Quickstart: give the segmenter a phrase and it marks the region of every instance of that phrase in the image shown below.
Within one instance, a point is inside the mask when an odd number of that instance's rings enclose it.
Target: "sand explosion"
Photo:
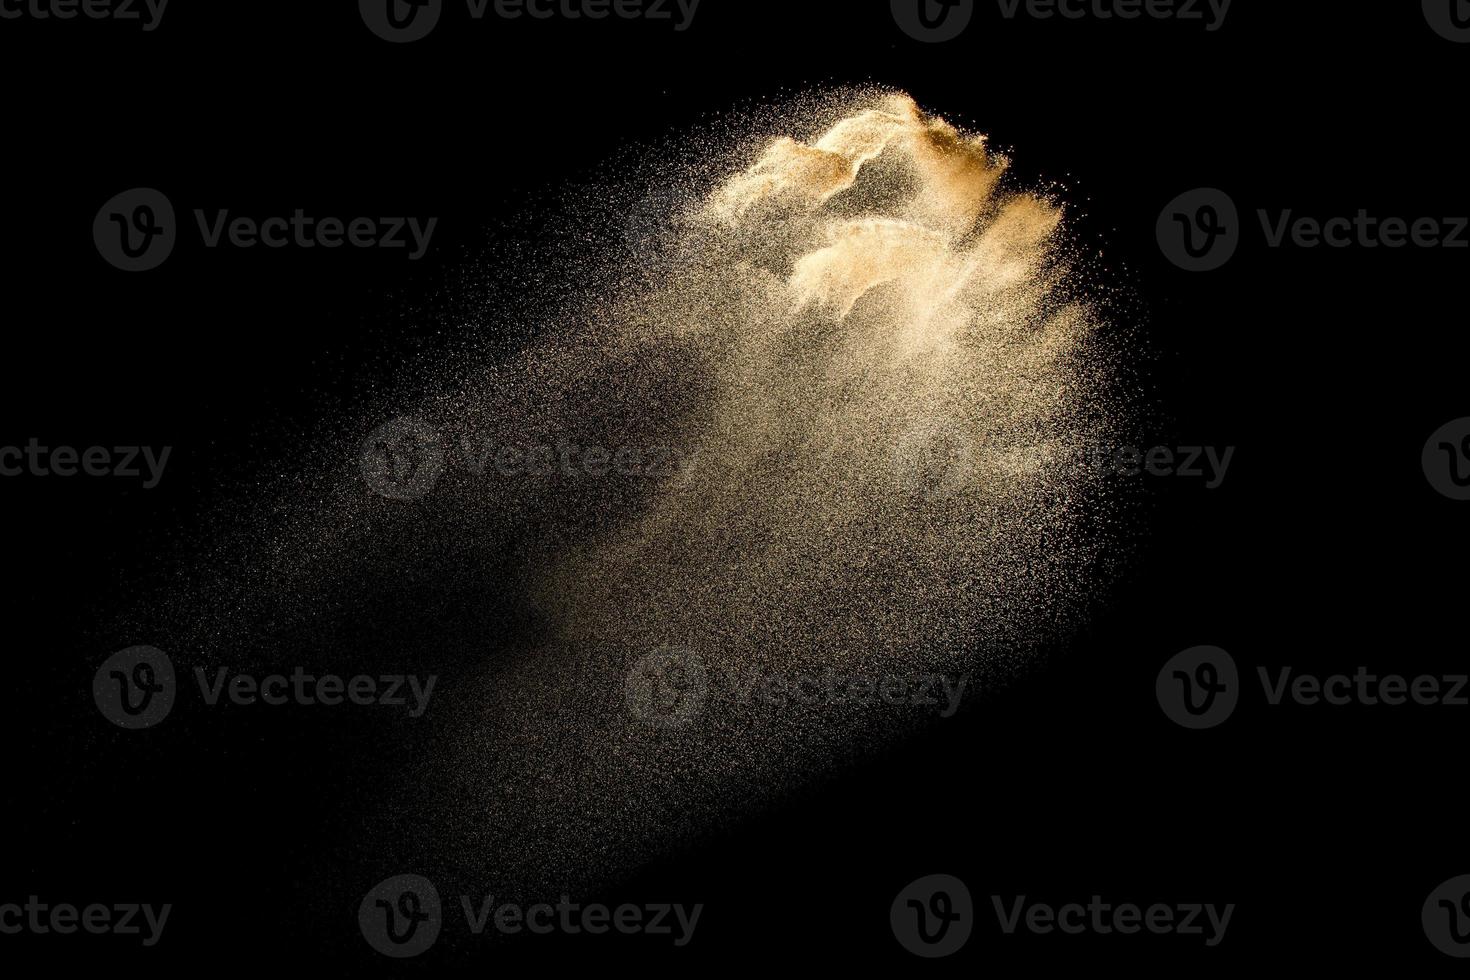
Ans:
[[[617,644],[635,649],[673,643],[742,657],[776,646],[822,659],[962,647],[1010,627],[1022,630],[1038,605],[1068,588],[1070,512],[1087,488],[1068,452],[1099,435],[1109,413],[1087,343],[1095,317],[1068,285],[1068,266],[1055,249],[1060,207],[1031,195],[997,192],[1007,161],[988,152],[984,140],[923,114],[908,97],[894,94],[839,119],[811,143],[777,137],[751,166],[721,182],[663,246],[675,254],[656,284],[608,302],[599,350],[638,351],[649,409],[676,414],[676,434],[695,462],[655,491],[637,517],[589,534],[564,558],[542,601],[560,606],[569,626],[609,641],[607,623],[623,624]]]
[[[474,601],[418,623],[417,650],[456,651],[438,695],[433,754],[400,774],[353,860],[391,874],[408,868],[508,897],[596,884],[937,718],[921,701],[854,695],[893,680],[965,676],[972,690],[1006,674],[1037,635],[1061,629],[1092,590],[1113,507],[1078,455],[1117,423],[1113,352],[1098,340],[1097,306],[1068,249],[1058,202],[1002,187],[1007,161],[978,137],[925,113],[902,93],[821,96],[759,123],[737,123],[723,147],[706,142],[664,182],[680,188],[650,232],[628,245],[579,246],[575,303],[510,358],[464,362],[421,385],[435,393],[360,421],[357,439],[396,414],[410,418],[336,453],[361,465],[296,479],[274,508],[285,527],[256,550],[237,593],[212,608],[277,610],[289,594],[293,624],[322,617],[320,596],[356,591],[356,615],[387,618],[370,585],[410,570],[462,595],[467,582],[513,593],[531,623],[511,643],[482,632]],[[616,465],[649,458],[649,447],[665,447],[669,466]],[[549,467],[524,466],[536,447],[556,447]],[[479,580],[474,569],[493,553],[496,574]]]

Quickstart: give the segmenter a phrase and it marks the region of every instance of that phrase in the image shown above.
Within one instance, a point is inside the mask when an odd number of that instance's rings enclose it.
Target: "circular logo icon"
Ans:
[[[382,426],[365,440],[361,453],[361,470],[368,487],[385,498],[403,501],[420,499],[434,487],[444,471],[445,453],[442,438],[436,430],[419,420],[402,417]]]
[[[958,878],[942,874],[923,877],[911,883],[898,894],[890,908],[890,922],[896,939],[908,951],[924,958],[941,958],[957,952],[968,941],[974,925],[973,903],[968,889]]]
[[[927,43],[939,43],[955,39],[967,28],[975,13],[975,0],[891,0],[892,14],[899,27],[913,39]]]
[[[1199,730],[1217,727],[1231,716],[1239,700],[1240,690],[1238,672],[1232,657],[1225,650],[1212,646],[1198,646],[1177,654],[1164,665],[1156,680],[1156,691],[1160,706],[1168,717],[1182,727]]]
[[[1212,271],[1221,267],[1233,257],[1242,237],[1237,208],[1231,198],[1223,191],[1212,188],[1201,188],[1179,195],[1165,207],[1158,218],[1156,230],[1160,247],[1167,259],[1180,268],[1192,272]]]
[[[170,660],[161,650],[148,646],[134,646],[113,654],[101,665],[94,676],[93,687],[94,700],[103,717],[122,728],[132,730],[147,729],[163,721],[171,711],[176,695],[175,673]]]
[[[1436,948],[1447,955],[1458,958],[1470,958],[1470,875],[1462,875],[1444,882],[1427,897],[1421,912],[1422,924],[1427,937]]]
[[[924,425],[910,430],[899,438],[892,457],[895,476],[900,487],[915,496],[930,500],[943,500],[955,496],[974,484],[979,468],[976,441],[956,427],[938,423]]]
[[[1422,0],[1425,17],[1433,30],[1445,39],[1458,43],[1470,43],[1470,0]]]
[[[443,0],[359,0],[360,11],[365,24],[376,36],[393,43],[405,43],[419,40],[427,36],[437,24],[442,13]]]
[[[625,696],[630,713],[641,722],[658,727],[681,727],[691,724],[703,711],[709,692],[708,673],[701,657],[691,651],[680,648],[668,648],[647,655],[638,660],[625,678]]]
[[[399,875],[385,880],[368,892],[359,906],[359,923],[363,936],[374,950],[394,958],[410,958],[424,953],[436,942],[442,927],[442,911],[439,893],[431,882],[419,875]]]
[[[1461,418],[1445,424],[1430,437],[1423,448],[1421,459],[1425,474],[1432,487],[1446,497],[1456,500],[1470,500],[1470,418]]]
[[[136,188],[116,195],[103,205],[94,219],[93,230],[94,241],[99,252],[105,260],[115,267],[130,272],[148,271],[159,266],[169,257],[177,241],[177,226],[174,210],[168,198],[159,191],[149,188]]]

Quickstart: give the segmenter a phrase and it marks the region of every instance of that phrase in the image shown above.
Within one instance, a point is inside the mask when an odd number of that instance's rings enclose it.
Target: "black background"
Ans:
[[[1417,217],[1464,214],[1461,93],[1470,51],[1434,35],[1417,5],[1237,2],[1218,33],[1196,23],[1004,20],[986,3],[962,39],[929,47],[903,35],[884,2],[704,2],[689,32],[650,22],[469,22],[457,6],[428,40],[394,47],[370,35],[352,3],[175,3],[156,32],[110,22],[0,21],[5,145],[3,445],[173,445],[169,474],[155,491],[108,479],[0,479],[8,560],[5,809],[0,901],[174,903],[175,912],[157,949],[120,937],[0,937],[0,962],[154,963],[165,971],[271,967],[357,975],[434,970],[433,958],[395,965],[362,944],[351,907],[307,921],[280,921],[333,820],[371,793],[370,746],[307,712],[210,730],[200,723],[139,735],[112,729],[90,703],[90,676],[108,652],[149,638],[102,635],[106,612],[134,601],[167,544],[200,532],[202,514],[258,465],[288,450],[304,422],[344,405],[386,356],[437,340],[411,316],[522,198],[589,176],[625,146],[658,139],[722,110],[817,85],[883,82],[1012,149],[1017,177],[1060,180],[1082,207],[1077,220],[1139,295],[1151,390],[1175,443],[1238,447],[1224,486],[1154,479],[1147,539],[1091,627],[1002,696],[838,781],[616,887],[603,900],[705,902],[704,918],[688,949],[640,936],[513,941],[470,964],[476,970],[605,963],[876,966],[946,971],[1059,964],[1164,962],[1205,973],[1250,964],[1455,966],[1424,939],[1419,905],[1440,881],[1470,871],[1459,828],[1464,707],[1264,707],[1257,691],[1221,729],[1187,733],[1159,712],[1153,679],[1168,656],[1198,643],[1224,646],[1243,668],[1462,672],[1464,631],[1455,561],[1465,542],[1461,508],[1428,487],[1418,461],[1426,437],[1464,411],[1463,251],[1265,248],[1254,210]],[[103,201],[135,185],[162,188],[180,209],[442,216],[429,259],[351,252],[207,252],[187,239],[159,271],[124,275],[98,257],[89,227]],[[1226,942],[1208,949],[1198,937],[1001,935],[988,896],[1024,895],[1040,901],[1236,903]],[[1222,271],[1192,276],[1166,263],[1154,240],[1154,219],[1174,195],[1202,185],[1228,190],[1249,223],[1242,250]],[[924,963],[901,949],[888,929],[888,903],[908,881],[934,872],[959,875],[977,898],[978,932],[956,957]]]

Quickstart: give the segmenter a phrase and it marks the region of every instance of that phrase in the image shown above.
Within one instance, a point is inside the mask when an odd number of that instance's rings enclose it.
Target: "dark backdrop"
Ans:
[[[1439,883],[1470,870],[1457,827],[1465,707],[1263,707],[1258,687],[1225,726],[1193,733],[1170,723],[1155,700],[1154,678],[1167,658],[1199,643],[1229,649],[1252,685],[1256,666],[1414,674],[1462,671],[1462,510],[1426,482],[1419,454],[1431,431],[1463,413],[1463,250],[1267,249],[1254,209],[1412,217],[1464,214],[1461,91],[1470,51],[1431,32],[1418,5],[1238,2],[1219,32],[1180,22],[1006,21],[985,3],[962,39],[924,46],[897,29],[886,3],[706,0],[687,33],[654,23],[466,22],[460,9],[425,41],[395,47],[370,35],[352,3],[177,3],[154,33],[119,23],[0,21],[6,186],[3,228],[5,349],[0,442],[175,446],[168,476],[154,491],[118,480],[1,479],[9,652],[0,901],[153,901],[177,906],[163,943],[149,951],[118,937],[0,937],[0,961],[155,963],[166,974],[240,966],[365,975],[435,968],[384,961],[360,942],[351,910],[309,921],[279,921],[329,818],[369,792],[335,773],[355,748],[308,711],[278,723],[140,742],[102,722],[90,701],[91,672],[111,650],[147,638],[101,636],[109,610],[133,601],[160,547],[199,532],[201,516],[258,462],[285,451],[304,420],[331,413],[394,351],[433,341],[411,315],[504,215],[564,180],[585,180],[622,147],[659,138],[740,103],[829,83],[888,83],[1013,150],[1018,176],[1062,180],[1136,295],[1163,440],[1238,448],[1227,482],[1212,492],[1189,480],[1150,481],[1147,538],[1091,625],[1002,697],[824,788],[618,886],[606,899],[704,901],[698,939],[683,951],[643,939],[519,941],[472,965],[479,970],[648,961],[658,968],[786,965],[954,970],[1167,962],[1184,971],[1390,963],[1449,970],[1420,928],[1420,905]],[[156,186],[186,208],[441,215],[432,253],[418,265],[370,252],[208,254],[186,241],[160,270],[127,276],[100,259],[89,230],[102,201],[133,186]],[[1209,949],[1196,937],[1004,936],[995,928],[989,896],[1237,904],[1227,941]],[[1155,218],[1175,194],[1203,185],[1228,190],[1250,226],[1237,256],[1219,272],[1191,275],[1167,263],[1155,242]],[[939,872],[963,878],[977,900],[976,936],[955,957],[924,963],[894,942],[887,906],[908,881]]]

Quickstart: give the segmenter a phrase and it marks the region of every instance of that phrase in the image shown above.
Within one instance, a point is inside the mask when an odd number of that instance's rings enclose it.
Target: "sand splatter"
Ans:
[[[1006,675],[1038,634],[1061,630],[1094,588],[1117,508],[1076,455],[1119,424],[1115,349],[1100,341],[1098,305],[1074,262],[1059,201],[1006,187],[1007,159],[897,92],[842,92],[726,125],[723,142],[706,132],[660,180],[673,193],[667,221],[638,220],[636,242],[576,245],[575,269],[562,268],[560,315],[511,356],[486,360],[472,350],[418,384],[428,394],[391,410],[441,439],[440,473],[410,501],[372,492],[357,461],[360,439],[392,416],[383,406],[313,458],[340,461],[287,483],[258,527],[230,598],[211,605],[215,620],[253,616],[261,633],[350,614],[363,617],[356,634],[401,637],[400,604],[381,591],[456,597],[440,614],[415,619],[415,649],[440,661],[434,751],[402,771],[352,850],[357,865],[418,871],[511,898],[597,882],[750,811],[918,726],[936,723],[935,712],[897,698],[838,697],[815,681],[795,695],[757,696],[760,678],[970,676],[976,688]],[[494,451],[552,446],[552,466],[507,473]],[[675,448],[679,466],[628,470],[610,461],[654,446]],[[633,705],[629,690],[683,704],[661,724]],[[514,641],[486,607],[522,609]],[[228,629],[218,620],[180,639],[205,644]],[[413,455],[414,447],[369,444],[364,451]]]

